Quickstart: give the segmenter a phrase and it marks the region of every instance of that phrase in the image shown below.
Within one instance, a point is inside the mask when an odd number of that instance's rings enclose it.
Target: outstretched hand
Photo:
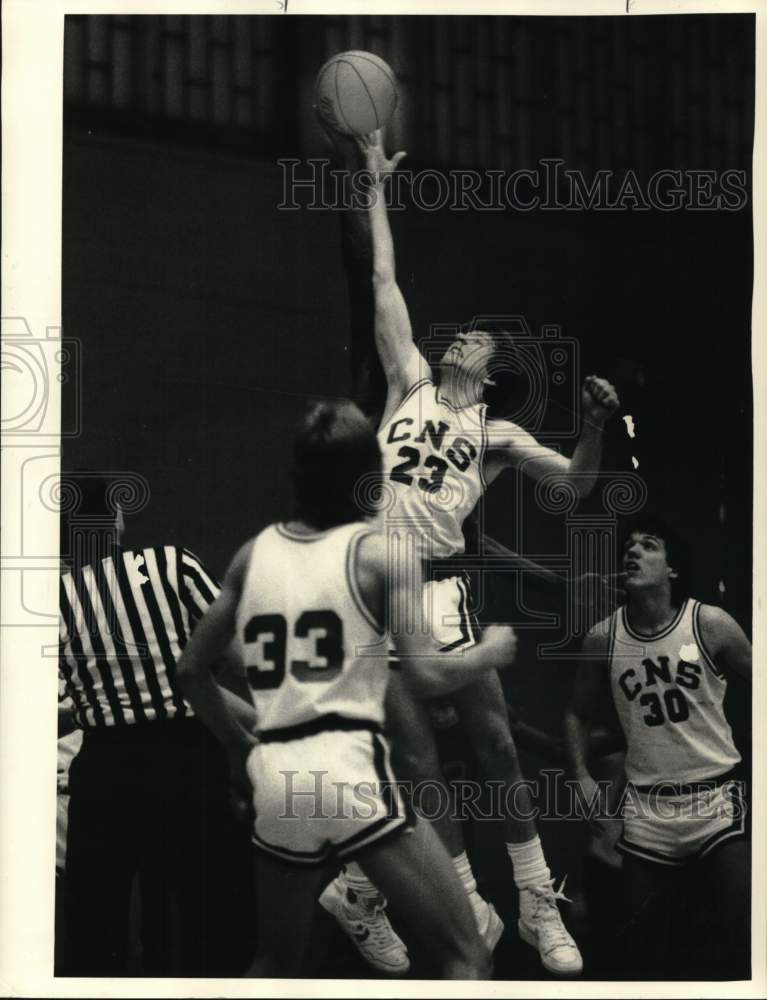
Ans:
[[[378,187],[394,172],[400,162],[407,154],[403,151],[397,152],[389,159],[384,152],[382,134],[380,129],[366,135],[344,134],[331,127],[320,112],[316,104],[313,108],[317,121],[340,159],[348,170],[367,169],[373,176],[374,182]]]
[[[358,148],[364,157],[367,170],[374,176],[375,183],[380,186],[385,182],[386,178],[394,172],[403,158],[407,155],[405,151],[396,152],[389,160],[384,152],[382,136],[382,131],[379,129],[366,135],[356,136],[354,138]]]

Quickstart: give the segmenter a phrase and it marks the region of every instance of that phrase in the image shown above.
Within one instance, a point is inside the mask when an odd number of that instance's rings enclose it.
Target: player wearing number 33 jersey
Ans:
[[[359,521],[324,532],[303,532],[284,524],[273,525],[261,533],[253,543],[237,615],[237,640],[262,732],[304,724],[330,714],[382,724],[384,698],[388,677],[380,659],[382,630],[364,605],[356,580],[356,559],[360,542],[372,529]]]
[[[280,523],[267,528],[254,540],[236,614],[236,639],[259,721],[259,740],[246,765],[254,787],[255,826],[254,841],[260,847],[290,862],[315,864],[325,859],[331,846],[340,857],[386,835],[406,823],[406,814],[389,765],[389,747],[382,734],[387,677],[382,630],[364,604],[356,579],[358,549],[371,527],[358,522],[319,532]]]
[[[259,741],[248,758],[247,768],[253,784],[256,817],[254,839],[257,845],[292,863],[321,863],[331,851],[339,856],[358,851],[406,823],[406,814],[389,762],[389,745],[384,736],[384,701],[389,678],[388,659],[389,643],[359,585],[364,545],[376,546],[378,533],[366,522],[352,522],[317,531],[301,521],[269,526],[251,543],[235,617],[235,640],[258,719]],[[493,656],[481,645],[470,660],[452,668],[452,688],[477,675],[474,666]],[[434,650],[439,678],[437,690],[451,690],[451,676]]]
[[[355,857],[386,891],[404,926],[426,949],[436,945],[439,973],[446,978],[480,978],[490,974],[489,954],[481,941],[462,887],[443,845],[426,821],[407,815],[389,764],[390,748],[383,731],[384,699],[389,677],[389,638],[412,682],[424,694],[450,693],[506,663],[513,653],[512,630],[499,628],[457,662],[448,663],[429,637],[394,625],[385,639],[380,624],[389,608],[400,622],[423,591],[421,561],[391,559],[381,531],[360,520],[356,486],[368,477],[381,477],[381,454],[373,427],[350,401],[330,401],[313,405],[302,422],[294,445],[293,468],[296,508],[292,521],[270,526],[240,548],[226,574],[220,594],[191,638],[177,667],[183,690],[201,718],[228,747],[232,761],[250,780],[255,817],[253,840],[260,849],[258,865],[260,952],[248,973],[253,976],[297,975],[306,952],[324,864],[330,856]],[[254,707],[233,704],[211,674],[211,665],[232,645],[249,687]],[[360,943],[390,928],[377,902],[353,930]],[[408,819],[416,826],[418,837],[407,837]],[[288,871],[295,864],[303,867],[300,880]],[[383,971],[398,972],[394,963]]]

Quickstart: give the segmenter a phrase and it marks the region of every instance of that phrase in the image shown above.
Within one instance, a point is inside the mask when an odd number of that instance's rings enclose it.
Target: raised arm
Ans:
[[[430,372],[414,341],[408,310],[396,279],[394,246],[388,217],[385,188],[387,179],[405,154],[397,152],[390,161],[384,154],[380,130],[358,140],[364,155],[371,186],[369,197],[369,215],[373,254],[373,278],[375,313],[375,338],[377,351],[387,380],[388,391],[384,422],[415,382],[424,377],[430,377]]]
[[[584,382],[581,397],[581,432],[573,454],[569,459],[555,451],[538,443],[532,435],[508,421],[491,421],[488,425],[489,438],[488,477],[493,478],[505,467],[511,466],[535,479],[540,479],[549,474],[559,474],[571,482],[580,496],[587,496],[593,487],[601,464],[603,428],[606,422],[619,406],[619,401],[613,386],[606,380],[590,375]]]
[[[177,664],[176,675],[184,695],[200,719],[230,751],[236,754],[247,754],[255,743],[256,712],[254,708],[218,683],[213,672],[216,665],[224,657],[235,632],[235,617],[250,550],[249,543],[240,549],[227,572],[219,595],[196,626]]]
[[[700,626],[703,640],[716,665],[727,671],[731,671],[741,676],[750,683],[752,679],[752,651],[751,644],[743,630],[733,617],[721,608],[713,605],[700,605]]]

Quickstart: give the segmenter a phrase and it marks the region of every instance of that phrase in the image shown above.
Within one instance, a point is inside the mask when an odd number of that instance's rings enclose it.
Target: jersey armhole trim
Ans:
[[[724,680],[724,673],[717,667],[711,654],[707,648],[703,639],[699,619],[701,602],[697,601],[693,604],[692,619],[692,629],[695,642],[703,657],[704,663],[719,680]]]
[[[440,394],[440,387],[437,383],[432,383],[434,390],[434,396],[436,404],[445,406],[454,413],[460,413],[468,407],[457,406],[453,405],[447,398]]]
[[[607,657],[611,664],[612,663],[613,655],[613,650],[615,647],[615,634],[618,630],[618,612],[614,611],[610,616],[610,638],[607,647]]]
[[[613,658],[613,653],[616,639],[617,623],[617,617],[619,612],[615,611],[610,618],[610,624],[608,644],[607,655],[607,669],[608,681],[611,677],[612,666]]]
[[[489,451],[487,425],[487,404],[482,404],[480,410],[480,453],[478,457],[478,465],[480,482],[483,496],[487,491],[488,487],[485,476],[485,461]]]
[[[293,532],[287,526],[286,522],[278,522],[270,526],[282,537],[290,541],[303,544],[320,541],[327,537],[329,530],[319,531],[308,533]]]
[[[366,603],[359,587],[357,579],[357,555],[360,543],[366,536],[375,533],[369,529],[363,528],[353,535],[348,545],[346,563],[346,574],[348,586],[356,607],[365,621],[381,635],[385,632],[383,627]]]

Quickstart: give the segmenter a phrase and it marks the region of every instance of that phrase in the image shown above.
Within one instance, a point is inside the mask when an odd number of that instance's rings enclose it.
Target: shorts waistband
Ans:
[[[466,569],[463,563],[464,556],[460,553],[459,555],[432,559],[428,565],[427,572],[427,579],[435,581],[456,577],[461,579],[468,583],[471,583],[471,573],[476,571]]]
[[[262,731],[257,734],[259,743],[285,742],[329,731],[368,731],[376,733],[383,733],[383,726],[376,721],[363,719],[354,719],[331,713],[298,725]]]
[[[737,778],[737,769],[731,769],[723,774],[707,779],[674,783],[664,781],[651,785],[638,785],[630,783],[635,790],[641,794],[665,797],[688,795],[704,791],[711,791]]]

